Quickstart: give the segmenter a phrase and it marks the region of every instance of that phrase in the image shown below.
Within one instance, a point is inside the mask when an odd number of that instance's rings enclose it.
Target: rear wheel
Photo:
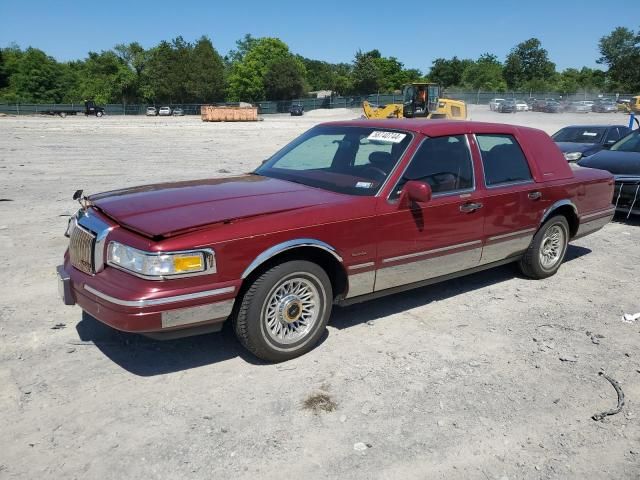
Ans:
[[[529,247],[520,261],[519,266],[523,274],[531,278],[540,279],[554,275],[559,268],[564,258],[567,248],[569,236],[569,228],[568,223],[565,217],[561,215],[557,215],[547,220],[535,235]]]
[[[233,321],[236,334],[241,343],[256,356],[266,361],[277,362],[294,358],[307,352],[315,346],[323,333],[331,313],[332,301],[332,290],[331,283],[324,269],[312,262],[297,260],[276,265],[259,276],[245,292]]]

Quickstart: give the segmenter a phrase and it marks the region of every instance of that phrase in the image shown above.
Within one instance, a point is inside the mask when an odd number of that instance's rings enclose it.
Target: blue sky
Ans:
[[[532,37],[539,38],[558,68],[596,66],[598,40],[619,25],[634,29],[640,28],[640,3],[636,0],[618,0],[612,10],[607,8],[608,2],[587,0],[580,1],[540,0],[530,3],[531,9],[519,1],[456,1],[383,2],[378,0],[360,1],[265,1],[243,0],[234,2],[139,0],[72,1],[64,0],[0,0],[0,47],[15,42],[22,47],[33,46],[42,49],[59,60],[83,59],[88,52],[109,49],[118,43],[138,41],[146,48],[179,35],[190,41],[204,34],[210,37],[221,54],[225,55],[246,32],[256,36],[276,36],[286,42],[294,53],[331,62],[351,62],[357,49],[368,50],[377,48],[386,56],[395,56],[408,67],[427,71],[433,59],[439,57],[476,58],[485,51],[495,53],[502,61],[514,44]]]

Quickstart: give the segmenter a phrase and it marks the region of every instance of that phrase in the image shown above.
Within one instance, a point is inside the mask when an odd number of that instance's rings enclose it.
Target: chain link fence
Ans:
[[[359,96],[336,96],[321,98],[305,98],[283,101],[267,101],[257,102],[258,109],[260,114],[267,114],[288,113],[292,105],[303,105],[305,112],[317,109],[354,108],[360,108],[364,99],[375,105],[385,105],[391,103],[402,103],[403,97],[399,94],[374,94]],[[524,100],[537,99],[553,99],[570,101],[583,100],[594,100],[598,98],[625,99],[631,98],[635,94],[607,93],[591,93],[587,92],[568,95],[561,95],[556,92],[486,92],[452,91],[445,93],[445,97],[462,100],[469,104],[485,105],[495,98]],[[15,115],[31,115],[63,110],[84,114],[84,103],[81,104],[0,104],[0,113]],[[108,104],[103,106],[107,115],[145,115],[147,107],[154,106],[158,109],[162,106],[169,106],[173,109],[180,107],[185,115],[199,115],[202,104]],[[227,103],[220,103],[216,105],[235,105]]]

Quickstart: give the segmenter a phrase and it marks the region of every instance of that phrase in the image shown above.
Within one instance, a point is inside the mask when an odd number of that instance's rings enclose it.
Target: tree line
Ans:
[[[256,38],[248,34],[236,42],[236,47],[224,56],[218,52],[209,38],[204,35],[193,43],[178,37],[145,50],[138,42],[116,45],[113,49],[89,53],[84,60],[60,62],[39,49],[31,47],[23,49],[14,44],[0,50],[0,103],[72,103],[92,99],[98,103],[168,103],[173,104],[276,100],[285,100],[303,97],[310,91],[329,90],[339,95],[354,95],[397,92],[406,82],[429,81],[438,83],[451,92],[456,90],[508,91],[553,91],[567,94],[582,91],[599,91],[640,92],[640,33],[624,27],[618,27],[598,41],[600,56],[596,61],[606,69],[568,68],[559,73],[538,39],[532,38],[516,45],[503,61],[489,52],[476,59],[436,58],[426,74],[419,70],[406,68],[397,57],[384,57],[379,50],[357,51],[351,63],[331,63],[294,54],[282,40],[268,37]]]

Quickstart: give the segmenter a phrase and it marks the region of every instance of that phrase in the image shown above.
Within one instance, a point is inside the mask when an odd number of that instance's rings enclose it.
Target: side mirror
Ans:
[[[409,208],[414,203],[426,203],[430,201],[432,197],[432,190],[430,185],[424,182],[415,180],[410,180],[405,183],[400,196],[400,208]]]

